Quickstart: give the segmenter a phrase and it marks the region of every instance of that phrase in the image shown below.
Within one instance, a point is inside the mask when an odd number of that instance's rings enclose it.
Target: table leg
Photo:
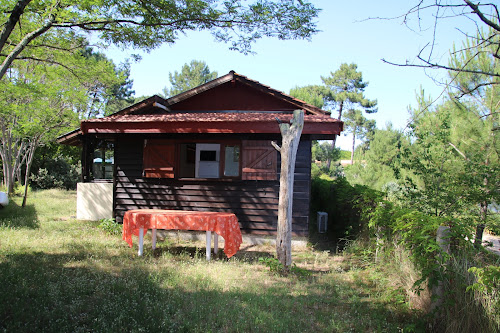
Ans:
[[[152,229],[152,248],[154,251],[156,247],[157,235],[157,229]]]
[[[206,231],[206,260],[209,261],[210,261],[211,253],[211,231]]]
[[[140,228],[139,231],[139,246],[138,255],[141,256],[143,255],[143,248],[144,232],[144,228]]]
[[[218,252],[218,234],[216,233],[214,233],[214,254],[217,254]]]

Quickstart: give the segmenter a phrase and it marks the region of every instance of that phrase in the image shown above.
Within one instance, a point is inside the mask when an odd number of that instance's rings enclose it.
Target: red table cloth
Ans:
[[[175,210],[141,209],[136,210],[130,210],[125,213],[123,221],[123,233],[122,237],[132,248],[132,235],[138,236],[140,228],[149,229],[161,229],[190,230],[209,231],[214,232],[223,237],[225,241],[224,250],[225,254],[229,258],[235,254],[239,249],[242,242],[242,237],[237,218],[231,213],[213,212],[189,211]]]

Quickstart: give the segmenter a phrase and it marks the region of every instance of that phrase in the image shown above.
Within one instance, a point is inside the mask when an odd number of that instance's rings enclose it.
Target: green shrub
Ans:
[[[80,177],[80,168],[78,164],[74,165],[69,163],[68,159],[61,156],[58,156],[53,159],[46,162],[44,166],[33,172],[30,178],[31,182],[31,186],[35,189],[45,189],[58,188],[70,190],[71,189],[76,189],[76,185]]]
[[[311,212],[314,217],[318,211],[323,211],[328,213],[328,236],[334,239],[355,239],[366,227],[367,223],[367,219],[363,218],[366,211],[374,208],[378,200],[382,197],[382,193],[360,185],[351,186],[344,177],[334,179],[324,174],[312,179],[311,192]]]
[[[267,257],[265,258],[261,257],[257,260],[261,263],[269,268],[271,272],[281,275],[286,275],[290,273],[300,278],[305,278],[310,276],[311,272],[305,269],[298,267],[294,264],[291,267],[289,272],[285,271],[284,266],[277,258],[271,257]]]
[[[107,219],[102,219],[99,221],[100,223],[98,227],[103,230],[107,233],[111,235],[120,235],[122,232],[122,225],[118,223],[112,218],[105,218]]]
[[[489,231],[495,235],[500,235],[500,213],[494,213],[496,214],[491,214],[489,217],[489,219],[486,225]]]

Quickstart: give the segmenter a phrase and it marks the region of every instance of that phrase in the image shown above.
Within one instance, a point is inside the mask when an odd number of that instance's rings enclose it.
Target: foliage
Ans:
[[[314,141],[312,147],[312,161],[320,161],[325,163],[329,160],[334,161],[338,160],[340,158],[341,150],[337,148],[332,147],[331,143],[327,141],[318,142],[320,141]]]
[[[488,265],[484,267],[472,267],[468,269],[468,273],[473,273],[475,277],[475,282],[467,287],[467,291],[473,293],[478,293],[480,297],[478,297],[486,310],[487,314],[496,324],[496,330],[500,329],[500,266],[496,265]]]
[[[32,173],[30,177],[30,184],[35,189],[47,189],[51,188],[76,189],[76,185],[80,178],[81,168],[80,163],[81,155],[80,148],[74,146],[62,145],[53,142],[45,144],[38,148],[33,160],[32,167]]]
[[[346,177],[351,184],[356,184],[365,185],[377,190],[381,190],[387,192],[388,188],[394,189],[399,188],[400,179],[404,179],[407,172],[401,169],[400,160],[400,153],[402,146],[406,145],[406,139],[400,131],[395,130],[389,125],[386,130],[379,129],[375,130],[369,149],[365,151],[363,156],[359,158],[365,162],[345,167],[345,173]]]
[[[169,79],[171,87],[169,90],[166,86],[163,90],[163,94],[165,98],[171,97],[196,87],[215,79],[218,75],[216,71],[212,72],[204,61],[193,60],[188,64],[184,64],[180,72],[169,73]]]
[[[120,235],[122,232],[123,227],[122,225],[117,223],[113,218],[100,219],[98,227],[104,231],[105,232],[111,235]]]
[[[34,171],[30,178],[31,182],[31,186],[35,189],[44,189],[59,188],[69,190],[76,190],[77,183],[80,179],[81,168],[80,163],[72,164],[66,156],[58,155],[44,163],[43,167],[40,167]]]
[[[339,160],[341,155],[341,150],[333,146],[331,142],[325,141],[320,142],[318,141],[313,141],[312,148],[312,172],[313,178],[322,174],[325,174],[332,177],[342,176],[342,168],[339,164],[333,162]]]
[[[4,1],[1,5],[2,21],[6,23],[1,30],[0,49],[4,61],[0,67],[0,80],[16,59],[36,58],[49,63],[53,60],[50,55],[55,49],[68,52],[73,52],[75,40],[81,47],[81,41],[87,33],[91,33],[107,45],[112,43],[123,48],[137,48],[149,51],[165,43],[174,44],[179,36],[190,31],[209,30],[217,40],[231,44],[230,48],[245,53],[251,52],[252,43],[263,37],[273,37],[281,39],[307,39],[317,32],[315,19],[320,11],[309,2],[275,1],[268,0],[251,2],[235,1],[231,2],[164,0],[146,2],[133,0],[121,1],[82,1],[76,2],[66,1],[54,3],[47,0]]]
[[[448,242],[453,245],[453,250],[456,251],[470,250],[470,243],[465,239],[472,239],[472,231],[467,220],[453,219],[431,215],[413,209],[403,208],[393,203],[386,201],[380,201],[375,208],[364,211],[366,217],[369,218],[369,226],[372,231],[379,239],[383,239],[385,244],[391,244],[394,240],[409,251],[410,259],[420,271],[422,275],[420,279],[416,281],[417,286],[425,281],[429,281],[430,285],[434,285],[445,273],[446,268],[444,264],[449,258],[450,253],[445,253],[439,245],[436,239],[436,233],[439,226],[445,225],[449,227],[449,237]]]
[[[324,99],[327,94],[327,90],[324,86],[316,85],[308,85],[310,86],[299,87],[295,87],[290,90],[289,94],[294,97],[306,102],[319,108],[323,108],[325,105]]]
[[[361,211],[361,219],[369,219],[370,237],[355,253],[361,265],[373,265],[381,270],[398,252],[404,254],[400,262],[408,261],[416,270],[416,276],[407,279],[413,284],[407,289],[410,296],[415,287],[421,292],[429,286],[438,286],[445,291],[429,325],[438,331],[450,332],[459,331],[500,331],[500,319],[498,308],[498,293],[487,293],[496,288],[498,276],[496,270],[488,267],[498,267],[498,257],[488,254],[482,249],[474,249],[471,240],[480,245],[482,225],[495,225],[491,207],[498,201],[499,176],[498,107],[500,99],[500,91],[493,76],[483,74],[498,70],[498,60],[492,55],[497,49],[477,53],[473,44],[485,36],[480,35],[465,43],[461,51],[453,52],[449,66],[465,70],[450,74],[452,88],[448,91],[449,95],[437,105],[421,91],[417,98],[418,104],[416,108],[411,108],[412,120],[404,134],[390,128],[386,131],[377,131],[364,157],[366,164],[351,166],[345,169],[346,177],[351,181],[387,190],[386,201],[375,200],[375,205],[366,205]],[[435,237],[439,226],[449,227],[448,242],[440,245]],[[484,43],[485,48],[494,48],[496,37],[490,43]],[[475,238],[473,233],[477,225]]]
[[[340,151],[340,155],[339,159],[342,160],[346,160],[350,158],[350,156],[351,152],[347,150],[342,150]]]
[[[419,118],[413,122],[411,134],[413,139],[412,145],[402,148],[402,167],[412,172],[407,176],[407,180],[409,202],[424,211],[441,216],[461,214],[468,214],[471,205],[478,204],[484,201],[491,202],[497,193],[491,187],[498,183],[498,153],[491,149],[491,145],[484,141],[489,135],[491,128],[475,117],[473,113],[467,111],[455,103],[449,102],[439,106],[435,112],[420,112]],[[478,144],[483,148],[477,150]]]
[[[490,213],[487,225],[488,230],[495,235],[500,236],[500,212],[496,211],[497,212],[490,212]]]
[[[0,100],[1,111],[0,115],[1,137],[0,154],[2,158],[4,180],[10,193],[15,180],[28,182],[35,154],[39,146],[53,141],[57,135],[77,125],[79,118],[101,113],[107,89],[111,85],[120,84],[121,80],[112,62],[100,54],[94,52],[87,47],[79,48],[75,47],[72,53],[68,54],[56,48],[52,55],[55,63],[48,64],[32,59],[16,62],[9,70],[4,78],[0,82],[0,86],[5,93]],[[59,42],[63,43],[65,38],[61,37]]]
[[[474,273],[478,281],[468,288],[469,289],[478,290],[482,292],[488,293],[492,293],[493,291],[497,291],[500,287],[500,266],[494,266],[490,265],[482,268],[475,267],[471,267],[468,272]],[[500,306],[500,303],[497,305]]]
[[[363,116],[362,111],[355,109],[349,109],[345,114],[344,120],[345,128],[345,134],[351,133],[353,138],[352,140],[351,161],[352,165],[354,161],[354,156],[356,139],[362,140],[366,140],[364,146],[364,150],[368,150],[370,142],[373,137],[376,125],[375,120],[370,120]]]
[[[133,89],[132,91],[133,81],[130,77],[130,64],[128,61],[117,66],[114,64],[114,72],[115,70],[117,81],[107,86],[105,100],[104,115],[110,115],[119,111],[133,104],[136,100],[134,97],[135,92]]]
[[[321,77],[323,85],[312,85],[301,87],[295,87],[290,90],[290,95],[298,98],[318,107],[326,109],[333,113],[334,108],[338,111],[338,119],[341,120],[344,109],[354,109],[360,106],[366,113],[373,113],[377,112],[377,101],[367,99],[364,95],[364,91],[369,82],[363,82],[362,73],[357,70],[357,65],[353,63],[349,64],[343,63],[337,71],[331,72],[329,76]]]
[[[488,332],[500,329],[500,318],[497,314],[499,296],[496,290],[498,276],[497,265],[488,267],[488,263],[498,263],[498,258],[494,255],[489,258],[475,249],[470,241],[473,231],[469,221],[462,219],[453,219],[426,214],[412,209],[404,208],[394,203],[380,200],[377,206],[363,210],[364,219],[369,219],[370,234],[377,237],[368,242],[357,242],[357,247],[347,249],[353,263],[363,263],[361,267],[372,267],[383,276],[394,275],[393,280],[401,279],[402,287],[406,290],[408,301],[424,310],[429,312],[431,302],[437,300],[429,296],[432,288],[439,285],[443,292],[440,304],[428,318],[427,326],[436,331],[451,332],[459,330]],[[442,245],[436,240],[436,231],[440,225],[447,225],[449,232]],[[466,271],[477,273],[476,277]],[[393,265],[396,257],[397,265]],[[485,276],[481,281],[480,276]]]
[[[288,271],[285,270],[285,266],[276,258],[272,257],[259,257],[258,261],[269,268],[271,272],[280,275],[287,275],[290,273],[298,277],[307,277],[311,275],[311,273],[304,269],[300,268],[295,264],[292,265]]]
[[[373,113],[377,112],[377,101],[367,99],[364,95],[364,91],[368,84],[368,82],[363,82],[362,73],[357,70],[357,65],[353,63],[352,64],[342,63],[337,71],[331,72],[329,76],[321,77],[323,83],[328,90],[326,97],[325,95],[326,104],[332,108],[337,108],[338,112],[338,119],[341,120],[343,111],[345,109],[353,109],[357,106],[362,108],[366,113]]]
[[[328,213],[328,223],[329,227],[327,231],[330,237],[336,240],[344,239],[354,239],[367,229],[367,220],[363,218],[362,211],[371,207],[376,203],[381,194],[364,186],[357,185],[351,186],[344,177],[333,179],[325,175],[320,176],[312,179],[311,188],[311,212],[314,216],[318,211],[323,211]]]
[[[86,63],[81,65],[88,67],[92,66],[92,69],[82,68],[78,68],[69,74],[77,76],[81,81],[81,88],[85,93],[81,103],[76,105],[76,111],[80,119],[85,119],[105,116],[120,110],[134,102],[132,86],[133,82],[130,78],[130,63],[127,61],[119,65],[114,64],[112,60],[108,59],[102,52],[96,52],[92,47],[86,47],[78,51]],[[92,74],[91,79],[86,83],[80,79],[85,77],[75,71],[85,70],[87,75]]]

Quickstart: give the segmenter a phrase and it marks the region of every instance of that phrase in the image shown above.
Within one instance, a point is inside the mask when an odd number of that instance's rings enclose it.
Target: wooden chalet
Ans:
[[[279,186],[280,156],[270,143],[281,139],[278,121],[289,122],[295,109],[302,109],[305,113],[305,121],[297,156],[295,172],[293,218],[293,234],[303,236],[308,234],[311,173],[311,140],[331,139],[342,131],[343,123],[330,117],[325,111],[231,71],[226,75],[166,100],[156,95],[107,117],[82,121],[79,129],[59,137],[59,143],[82,146],[82,182],[87,183],[112,182],[112,209],[114,217],[120,223],[126,210],[150,208],[209,211],[228,211],[237,215],[243,233],[270,235],[276,233]]]

